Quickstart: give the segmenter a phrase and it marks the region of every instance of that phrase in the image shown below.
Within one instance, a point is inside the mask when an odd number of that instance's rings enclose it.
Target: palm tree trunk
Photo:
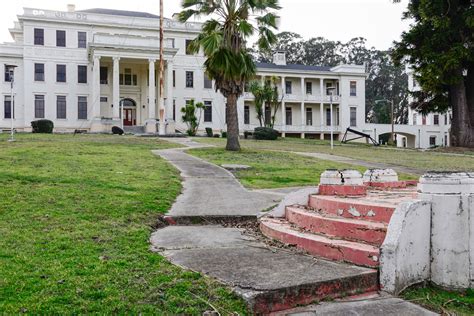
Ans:
[[[227,98],[227,109],[226,113],[227,119],[227,141],[226,150],[231,151],[240,151],[239,134],[238,116],[237,105],[237,100],[238,98],[236,94],[230,94]]]

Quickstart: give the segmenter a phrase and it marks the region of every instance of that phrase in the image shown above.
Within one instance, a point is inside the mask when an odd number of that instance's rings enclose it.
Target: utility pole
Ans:
[[[160,0],[160,50],[159,55],[160,53],[159,59],[160,57],[159,66],[159,117],[160,121],[159,126],[159,135],[166,135],[165,118],[164,99],[163,95],[164,89],[164,62],[163,58],[164,42],[164,28],[163,30],[164,19],[163,0]]]

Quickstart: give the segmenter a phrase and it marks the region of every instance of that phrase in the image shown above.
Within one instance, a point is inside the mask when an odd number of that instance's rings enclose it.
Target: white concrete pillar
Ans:
[[[149,59],[149,63],[148,72],[149,76],[148,85],[148,110],[147,119],[145,123],[145,129],[146,133],[153,134],[157,132],[156,123],[156,95],[155,72],[155,59]]]
[[[173,95],[173,61],[169,61],[167,62],[165,87],[166,91],[166,99],[167,101],[165,105],[165,112],[171,120],[172,118],[172,114],[170,117],[168,113],[172,113]]]
[[[303,76],[301,79],[301,101],[302,99],[301,106],[301,125],[302,129],[301,138],[304,138],[305,136],[306,119],[305,114],[305,95],[306,97],[305,90],[305,79]]]
[[[320,98],[321,96],[320,110],[321,130],[323,130],[322,127],[325,126],[324,107],[324,96],[325,98],[324,89],[324,80],[322,77],[320,80]]]
[[[281,116],[282,116],[281,120],[281,124],[282,128],[281,127],[282,137],[285,137],[286,125],[286,107],[284,99],[284,97],[286,94],[285,84],[285,80],[286,78],[282,76],[281,79],[282,92],[283,98],[281,106]]]
[[[119,63],[120,57],[113,57],[113,110],[113,119],[116,120],[120,120],[120,93],[119,72]]]
[[[100,56],[94,56],[93,59],[93,65],[92,88],[92,117],[95,118],[99,118],[99,120],[101,116],[100,105],[101,107],[100,100]]]
[[[153,59],[149,59],[149,72],[148,70],[149,75],[148,96],[148,120],[152,120],[156,119],[156,102],[155,104],[156,96],[155,69],[155,60]]]
[[[472,236],[474,232],[474,173],[457,172],[459,173],[428,173],[421,178],[418,188],[420,199],[431,202],[431,280],[436,284],[443,287],[454,289],[466,289],[473,285],[474,273],[474,266],[473,262],[474,256],[474,240]]]

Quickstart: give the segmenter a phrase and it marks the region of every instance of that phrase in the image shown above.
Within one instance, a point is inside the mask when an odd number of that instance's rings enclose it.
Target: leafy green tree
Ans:
[[[269,107],[271,115],[271,119],[266,122],[266,126],[273,129],[275,124],[276,119],[276,115],[281,105],[283,100],[283,96],[280,97],[279,89],[280,89],[279,83],[281,82],[281,78],[273,75],[270,79],[265,82],[265,91],[266,89],[265,98],[266,96],[265,104]]]
[[[193,52],[197,52],[202,49],[206,58],[205,65],[206,73],[210,78],[215,80],[216,90],[220,91],[227,100],[227,129],[228,135],[226,149],[233,151],[240,151],[237,100],[243,93],[245,83],[250,81],[255,75],[256,66],[246,46],[247,40],[257,32],[258,36],[257,44],[260,50],[270,49],[271,45],[277,41],[273,31],[277,29],[277,17],[273,11],[280,9],[277,0],[182,0],[183,11],[179,15],[180,21],[184,22],[193,17],[205,17],[209,18],[203,25],[202,31],[192,43],[189,49]]]
[[[194,100],[190,100],[190,101],[186,103],[185,107],[181,108],[182,117],[182,121],[187,124],[187,134],[190,136],[195,136],[199,127],[201,119],[202,111],[204,108],[204,104],[200,102],[195,104]]]
[[[254,97],[254,103],[260,127],[264,126],[263,125],[264,119],[264,104],[266,99],[265,90],[265,85],[261,85],[258,81],[254,81],[250,84],[249,88]]]
[[[412,66],[416,74],[415,78],[422,88],[421,92],[414,93],[415,100],[412,106],[423,113],[445,111],[451,106],[453,117],[451,131],[451,142],[452,146],[474,147],[474,6],[471,0],[411,0],[404,17],[413,20],[409,31],[403,33],[401,41],[396,44],[393,56],[398,63],[407,62]]]

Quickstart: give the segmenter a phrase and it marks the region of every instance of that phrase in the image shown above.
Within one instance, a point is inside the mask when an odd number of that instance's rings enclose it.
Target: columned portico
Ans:
[[[101,114],[100,107],[100,56],[94,56],[93,59],[93,67],[92,90],[92,113],[93,119],[100,119]]]
[[[146,133],[157,133],[156,126],[156,93],[155,70],[155,59],[149,59],[149,65],[148,70],[149,78],[148,83],[149,81],[148,88],[148,118],[146,121]]]

